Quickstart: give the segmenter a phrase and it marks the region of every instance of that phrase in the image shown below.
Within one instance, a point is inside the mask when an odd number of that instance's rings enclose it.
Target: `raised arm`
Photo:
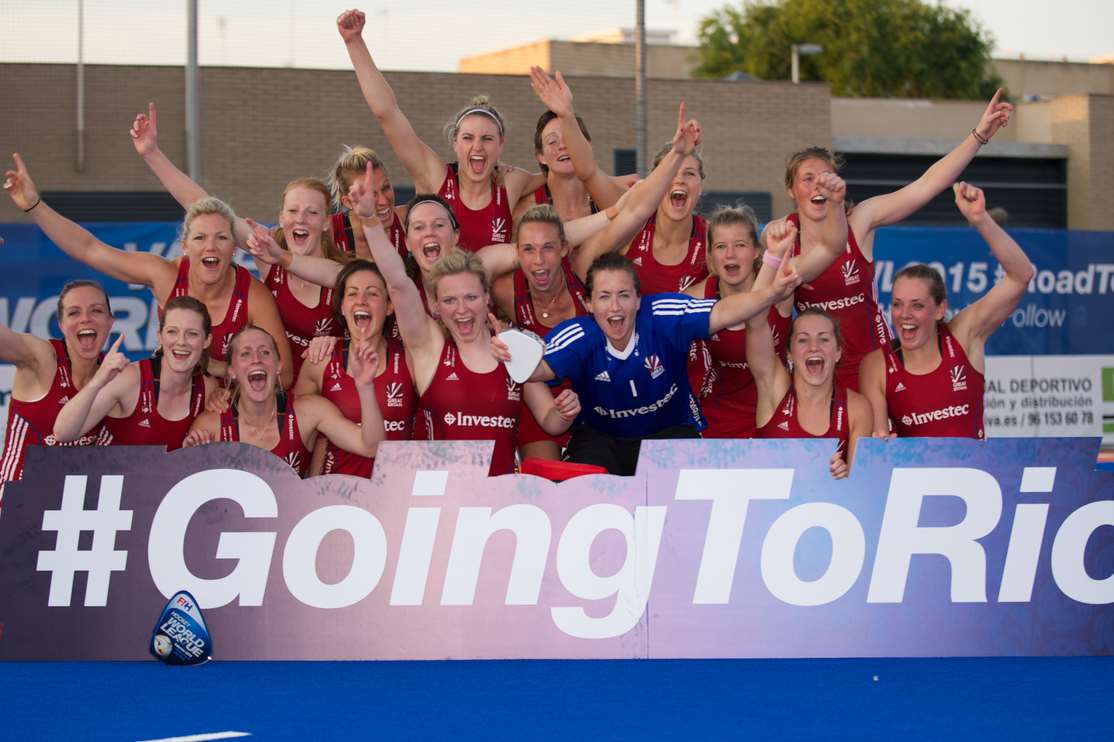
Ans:
[[[337,26],[353,65],[364,99],[380,124],[392,148],[404,166],[414,179],[418,192],[437,192],[445,173],[445,164],[432,148],[420,139],[399,106],[393,91],[374,62],[361,34],[365,24],[365,14],[358,10],[348,10],[337,18]]]
[[[158,146],[157,121],[157,110],[154,102],[149,102],[147,114],[139,113],[134,120],[130,133],[134,148],[170,195],[186,210],[197,201],[208,196],[208,192],[175,165]],[[243,245],[252,232],[251,226],[243,219],[237,216],[233,229],[238,244]],[[266,264],[257,259],[256,264],[260,271],[265,274]]]
[[[277,264],[293,275],[315,284],[326,287],[332,288],[343,266],[339,263],[329,258],[296,254],[279,246],[268,229],[250,219],[243,219],[251,231],[242,244],[261,267],[261,272],[267,273],[263,266]]]
[[[363,224],[364,234],[373,258],[383,277],[395,311],[395,318],[403,343],[412,351],[429,346],[441,332],[436,321],[428,315],[417,286],[407,273],[402,258],[389,240],[375,213],[371,187],[372,167],[370,162],[363,178],[356,178],[349,191],[349,200]]]
[[[49,342],[29,334],[15,332],[5,325],[0,324],[0,361],[13,364],[19,368],[30,368],[36,371],[40,368],[53,367],[54,351]]]
[[[130,361],[119,350],[123,337],[122,333],[100,363],[92,379],[68,401],[58,413],[53,430],[54,435],[60,442],[70,442],[76,440],[93,428],[118,404],[127,386],[136,382],[136,372],[126,373]]]
[[[571,91],[560,72],[551,77],[539,66],[532,66],[530,70],[531,86],[541,102],[556,115],[561,123],[561,133],[577,177],[584,183],[595,203],[602,209],[615,203],[623,195],[624,187],[598,168],[591,144],[584,136],[576,119]]]
[[[573,263],[574,271],[583,281],[592,262],[597,256],[624,247],[653,215],[687,156],[691,154],[701,141],[701,130],[698,122],[685,118],[685,105],[683,101],[678,108],[678,127],[673,137],[672,150],[661,161],[647,179],[631,190],[621,211],[610,221],[605,229],[581,245]]]
[[[57,213],[42,200],[20,155],[16,152],[13,156],[15,170],[6,170],[4,186],[15,205],[29,215],[51,241],[70,257],[118,280],[155,287],[168,285],[174,280],[176,269],[173,263],[150,253],[122,251],[101,242],[79,225]]]
[[[852,227],[866,257],[870,260],[872,252],[872,241],[868,237],[877,227],[897,223],[924,206],[933,198],[955,182],[977,153],[980,147],[988,142],[1000,128],[1007,126],[1014,108],[1012,104],[1001,101],[1003,90],[998,88],[976,126],[956,147],[926,170],[918,179],[896,191],[871,198],[856,206],[850,218]]]
[[[757,393],[756,424],[760,427],[769,421],[777,405],[788,390],[791,380],[788,372],[777,355],[772,330],[763,314],[755,314],[747,321],[746,344],[746,360],[755,380]]]
[[[709,319],[709,335],[756,317],[763,324],[767,324],[764,311],[772,305],[790,296],[802,280],[790,262],[783,262],[770,285],[734,294],[720,300],[713,306]]]
[[[949,325],[976,367],[981,369],[984,342],[1008,317],[1018,304],[1034,274],[1034,267],[1016,241],[987,214],[983,190],[962,181],[953,186],[957,206],[970,225],[976,228],[991,250],[1004,272],[1003,277],[981,298],[958,313]]]

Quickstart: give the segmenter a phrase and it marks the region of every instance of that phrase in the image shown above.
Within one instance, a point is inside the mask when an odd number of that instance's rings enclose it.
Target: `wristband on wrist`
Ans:
[[[25,214],[31,211],[39,205],[42,201],[41,196],[37,198],[34,204],[27,208],[23,210]]]
[[[780,267],[783,261],[783,258],[773,255],[768,251],[763,251],[762,263],[775,269]]]
[[[989,138],[983,136],[978,133],[976,129],[973,128],[971,132],[973,136],[979,144],[980,146],[985,145],[989,143]]]

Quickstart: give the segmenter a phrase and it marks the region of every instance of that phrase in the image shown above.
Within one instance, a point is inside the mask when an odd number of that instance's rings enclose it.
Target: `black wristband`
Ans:
[[[980,145],[985,145],[989,143],[989,138],[983,136],[978,133],[976,129],[972,129],[972,134],[976,140]]]
[[[41,197],[39,197],[34,204],[27,208],[23,210],[25,214],[31,211],[39,205],[42,201]]]

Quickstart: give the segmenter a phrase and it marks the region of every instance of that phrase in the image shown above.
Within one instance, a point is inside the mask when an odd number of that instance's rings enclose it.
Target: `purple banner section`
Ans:
[[[1114,641],[1114,475],[1094,470],[1097,439],[914,440],[860,442],[852,477],[836,482],[828,476],[829,441],[651,441],[644,444],[637,477],[588,476],[557,485],[531,476],[486,477],[491,443],[383,443],[371,481],[335,475],[302,481],[270,453],[236,443],[175,451],[136,447],[29,449],[25,480],[7,485],[0,522],[0,659],[143,659],[152,625],[168,596],[184,588],[197,598],[213,636],[217,659],[341,659],[799,657],[1111,654]]]

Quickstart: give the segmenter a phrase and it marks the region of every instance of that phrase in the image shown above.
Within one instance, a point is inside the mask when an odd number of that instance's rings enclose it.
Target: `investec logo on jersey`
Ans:
[[[813,302],[797,302],[798,311],[802,311],[808,308],[818,308],[828,312],[846,309],[865,303],[866,297],[864,293],[859,293],[852,296],[827,301]]]
[[[383,425],[384,431],[388,433],[397,432],[401,433],[407,431],[407,420],[395,420],[384,418]]]
[[[661,398],[649,404],[636,408],[615,410],[596,405],[593,409],[598,415],[612,419],[625,419],[655,412],[668,404],[678,391],[678,386],[674,383],[665,395]]]
[[[516,420],[510,417],[502,416],[472,415],[460,412],[447,412],[443,419],[446,425],[453,426],[511,429],[516,428]]]
[[[916,412],[902,416],[902,423],[907,426],[916,425],[921,425],[933,422],[966,416],[970,411],[970,404],[963,404],[961,405],[953,405],[938,409],[922,413]]]

